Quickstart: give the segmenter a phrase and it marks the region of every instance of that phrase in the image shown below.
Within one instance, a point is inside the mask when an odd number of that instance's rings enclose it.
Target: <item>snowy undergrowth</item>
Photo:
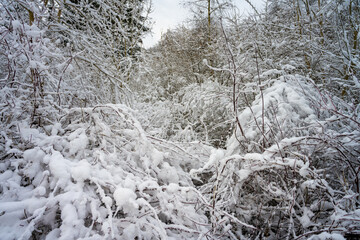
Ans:
[[[207,81],[201,84],[191,84],[183,88],[175,94],[171,100],[157,100],[155,99],[138,102],[136,108],[140,109],[146,117],[147,121],[143,121],[144,127],[151,135],[177,142],[189,142],[200,141],[206,144],[218,147],[224,147],[227,139],[231,135],[232,129],[232,122],[233,114],[232,105],[229,96],[229,87],[224,86],[216,82]]]
[[[288,78],[273,82],[264,92],[265,119],[267,132],[263,134],[257,124],[262,121],[260,94],[250,107],[241,112],[241,122],[246,132],[260,131],[245,137],[230,138],[227,150],[215,149],[199,144],[183,144],[167,141],[145,132],[137,119],[140,113],[122,105],[102,105],[86,108],[75,108],[52,111],[53,115],[43,114],[43,118],[48,119],[40,126],[36,124],[30,125],[32,119],[15,114],[26,107],[22,101],[14,102],[13,108],[7,98],[2,98],[2,126],[1,134],[2,160],[1,165],[0,230],[4,239],[26,239],[30,238],[65,239],[176,239],[220,238],[243,239],[263,236],[272,239],[283,238],[336,237],[340,239],[346,231],[358,231],[359,212],[356,207],[357,194],[350,182],[341,190],[342,185],[330,185],[327,179],[329,174],[314,163],[330,152],[328,145],[319,147],[321,133],[326,125],[314,106],[317,94],[301,78]],[[353,127],[352,135],[344,135],[358,140],[344,142],[345,146],[358,149],[359,137],[356,132],[356,124],[350,124],[348,131]],[[2,88],[3,96],[11,96],[12,90]],[[336,129],[333,117],[329,129],[334,133]],[[265,149],[261,150],[262,138],[267,137]],[[50,111],[46,104],[37,111]],[[327,119],[331,114],[325,113],[323,118]],[[274,111],[273,105],[282,107]],[[281,131],[288,133],[283,138]]]
[[[46,236],[46,239],[131,239],[137,237],[141,239],[166,239],[204,235],[208,235],[209,227],[205,211],[209,204],[193,186],[190,177],[183,169],[197,158],[179,147],[159,139],[149,139],[130,109],[122,105],[105,105],[92,108],[73,109],[69,110],[59,118],[59,122],[41,129],[28,126],[25,122],[18,122],[18,141],[25,144],[14,145],[10,136],[6,136],[6,131],[2,131],[5,148],[5,157],[1,164],[0,230],[3,239],[25,239]],[[178,155],[182,150],[181,159]]]
[[[358,121],[359,109],[339,107],[348,106],[338,99],[332,101],[327,94],[313,87],[311,80],[295,75],[286,75],[268,82],[269,86],[263,91],[263,96],[259,93],[254,101],[239,114],[239,124],[243,127],[244,137],[239,129],[228,142],[227,150],[214,150],[208,161],[203,167],[191,171],[192,177],[204,183],[199,188],[212,203],[217,211],[229,214],[245,224],[238,225],[232,229],[242,240],[250,236],[260,238],[277,239],[343,239],[344,233],[357,233],[360,229],[358,203],[359,172],[355,169],[359,166],[360,137]],[[214,220],[219,217],[215,215],[210,218]],[[336,108],[334,102],[339,103]]]
[[[41,17],[47,18],[47,9],[30,4],[36,17],[32,23],[27,24],[27,14],[19,15],[15,5],[1,5],[1,37],[0,46],[3,54],[1,58],[0,103],[0,158],[0,230],[2,239],[156,239],[187,238],[212,235],[206,215],[207,210],[211,206],[194,187],[187,171],[192,168],[198,168],[208,156],[209,147],[200,144],[180,145],[147,135],[137,120],[136,113],[124,105],[95,105],[112,97],[107,90],[99,87],[99,80],[103,83],[109,76],[103,69],[87,64],[75,60],[75,53],[64,52],[62,39],[54,39]],[[110,97],[98,100],[103,95]],[[219,228],[216,234],[222,234]],[[92,104],[96,107],[85,107]]]
[[[255,81],[244,89],[245,95],[257,94],[253,103],[241,98],[246,106],[240,113],[238,125],[242,126],[244,134],[238,129],[228,142],[226,150],[212,148],[195,140],[208,142],[225,140],[219,134],[227,137],[231,115],[227,87],[209,81],[201,85],[194,84],[179,90],[176,101],[157,102],[151,109],[146,103],[135,111],[124,105],[107,104],[97,105],[102,102],[117,102],[121,97],[112,85],[124,86],[119,79],[113,77],[114,67],[103,70],[107,63],[98,54],[105,50],[99,47],[94,53],[72,52],[70,45],[55,37],[46,22],[50,12],[32,2],[26,2],[29,9],[21,13],[16,6],[5,10],[6,4],[1,5],[1,39],[0,120],[0,225],[1,239],[234,239],[330,239],[342,239],[346,233],[360,233],[359,195],[360,135],[359,105],[345,103],[316,88],[311,79],[272,70],[261,75],[263,96]],[[27,24],[29,10],[37,16]],[[100,65],[86,58],[95,57]],[[186,143],[177,141],[194,141]]]

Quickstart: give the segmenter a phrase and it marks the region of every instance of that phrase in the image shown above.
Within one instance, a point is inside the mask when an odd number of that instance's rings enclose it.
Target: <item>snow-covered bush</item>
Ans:
[[[240,131],[237,131],[237,136],[233,136],[232,144],[228,145],[228,150],[235,153],[256,152],[260,152],[285,138],[305,136],[309,136],[317,131],[316,124],[317,117],[309,99],[305,93],[315,93],[310,87],[300,83],[307,80],[299,75],[285,75],[275,79],[267,81],[264,85],[268,87],[263,92],[263,94],[258,94],[252,103],[241,112],[238,117],[240,125],[244,128],[244,136],[241,135]],[[247,143],[246,148],[239,150],[233,149],[239,147],[239,142],[236,141],[236,138]]]
[[[263,93],[256,96],[255,101],[239,114],[239,120],[244,132],[244,137],[238,130],[228,142],[226,151],[214,151],[209,160],[203,167],[191,171],[193,178],[204,183],[200,189],[211,201],[215,209],[230,213],[245,224],[236,230],[239,238],[254,237],[264,237],[272,239],[293,238],[307,238],[327,232],[341,233],[343,235],[348,232],[357,232],[360,226],[357,221],[358,189],[359,172],[354,169],[359,163],[359,154],[353,154],[359,151],[358,110],[351,116],[339,109],[338,113],[334,113],[334,107],[309,79],[298,76],[286,75],[269,82]],[[345,133],[343,127],[333,128],[340,124],[349,124]],[[246,224],[254,226],[256,230],[250,228]]]
[[[45,36],[51,35],[46,28],[42,29],[41,21],[35,21],[30,25],[23,19],[2,10],[1,43],[3,69],[2,73],[0,101],[1,127],[0,146],[1,150],[0,177],[0,230],[2,239],[135,239],[164,239],[185,237],[189,238],[212,235],[206,213],[210,207],[206,199],[195,189],[189,176],[185,170],[200,167],[201,162],[206,158],[209,147],[200,145],[178,145],[146,134],[134,116],[135,112],[122,105],[101,105],[94,107],[87,107],[100,101],[109,101],[112,96],[106,89],[93,89],[98,82],[90,78],[101,74],[93,74],[92,70],[75,77],[86,64],[74,64],[74,58],[65,55],[59,42]],[[221,235],[222,228],[216,233]],[[82,84],[86,77],[90,79]]]
[[[227,139],[231,134],[233,122],[232,119],[233,115],[231,101],[229,97],[229,88],[215,82],[207,81],[202,84],[191,84],[180,89],[178,93],[173,96],[172,101],[168,100],[161,101],[155,98],[147,102],[138,103],[138,108],[142,109],[149,122],[143,123],[145,127],[150,125],[149,133],[161,138],[169,139],[173,141],[182,142],[200,141],[218,147],[224,147]]]
[[[199,167],[199,159],[204,157],[208,148],[200,145],[184,148],[154,137],[148,138],[130,109],[122,105],[105,105],[93,107],[88,106],[102,101],[111,102],[114,95],[108,88],[100,88],[115,79],[111,74],[112,66],[106,69],[96,63],[73,52],[70,44],[63,46],[63,40],[56,39],[46,19],[51,19],[48,9],[42,6],[40,2],[24,2],[21,6],[11,2],[1,4],[1,63],[0,102],[1,126],[0,147],[1,151],[0,176],[0,230],[2,239],[125,239],[154,239],[178,238],[185,235],[192,236],[209,235],[209,227],[205,211],[210,206],[203,197],[193,186],[190,178],[183,169]],[[188,148],[193,148],[193,152],[199,152],[199,156],[188,153]]]
[[[194,134],[194,140],[200,140],[217,147],[223,147],[227,139],[231,134],[233,121],[232,123],[233,114],[231,102],[229,96],[230,89],[216,82],[208,81],[200,85],[196,84],[192,84],[180,90],[177,97],[182,105],[182,107],[178,109],[178,120],[177,122],[182,124],[181,129],[175,134],[175,138],[183,139]]]
[[[198,161],[198,157],[191,154],[175,145],[156,138],[149,138],[133,115],[133,111],[122,105],[105,105],[91,108],[74,108],[59,116],[58,122],[39,128],[31,128],[25,121],[17,123],[18,130],[17,145],[6,132],[2,132],[4,156],[2,156],[1,171],[0,230],[4,239],[19,239],[38,238],[45,235],[47,239],[114,239],[149,239],[154,238],[163,239],[209,235],[209,226],[205,211],[210,205],[193,186],[190,178],[183,169],[198,167],[193,161]]]

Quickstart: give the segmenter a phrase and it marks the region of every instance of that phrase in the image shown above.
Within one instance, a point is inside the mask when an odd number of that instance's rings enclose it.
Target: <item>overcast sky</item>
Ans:
[[[156,44],[161,38],[161,34],[166,32],[168,28],[169,29],[173,29],[187,18],[190,16],[190,12],[183,5],[184,0],[152,0],[153,4],[153,11],[150,16],[154,22],[152,30],[152,33],[147,35],[143,41],[144,43],[144,47],[147,48],[152,46]],[[247,13],[252,11],[250,5],[244,0],[232,0],[238,7],[242,13]],[[264,0],[250,0],[255,5],[257,9],[261,9],[263,5]]]

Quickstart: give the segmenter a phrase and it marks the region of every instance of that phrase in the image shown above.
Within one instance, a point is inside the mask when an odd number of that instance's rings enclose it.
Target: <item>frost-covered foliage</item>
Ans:
[[[221,85],[215,82],[208,81],[200,85],[192,84],[182,89],[178,94],[179,102],[183,105],[181,109],[178,109],[179,120],[182,119],[182,121],[176,121],[181,123],[186,127],[182,127],[181,131],[177,133],[175,137],[185,139],[195,133],[195,139],[200,139],[214,146],[223,146],[222,144],[226,141],[232,130],[232,106],[228,96],[229,88]]]
[[[273,1],[271,0],[267,11],[262,22],[258,25],[257,38],[263,56],[267,56],[272,55],[271,60],[268,64],[278,65],[279,63],[295,65],[304,73],[309,76],[320,86],[326,88],[337,95],[341,95],[349,101],[357,99],[359,73],[359,25],[360,13],[359,2],[354,0],[344,1],[340,0],[298,1],[291,1],[287,0]]]
[[[105,85],[117,79],[110,74],[114,67],[101,68],[108,62],[91,62],[92,57],[102,59],[103,56],[91,56],[90,60],[80,56],[85,52],[71,52],[79,49],[54,38],[54,34],[46,24],[47,9],[25,2],[29,8],[30,18],[16,2],[1,6],[1,48],[2,52],[1,107],[1,131],[0,144],[1,152],[0,175],[0,230],[2,239],[163,239],[195,238],[226,235],[228,221],[222,221],[214,231],[207,218],[211,205],[194,186],[188,173],[190,169],[200,167],[209,154],[211,148],[200,144],[176,144],[148,135],[136,119],[144,117],[123,105],[101,105],[87,107],[103,101],[111,102],[115,94]]]
[[[326,232],[344,233],[349,232],[358,232],[360,228],[358,221],[359,171],[355,169],[359,166],[360,135],[358,122],[359,110],[352,109],[355,115],[349,115],[349,107],[339,100],[330,100],[325,94],[318,91],[310,80],[298,76],[286,75],[268,82],[269,86],[263,91],[263,95],[258,94],[253,103],[238,114],[244,135],[238,131],[228,142],[227,151],[214,151],[209,160],[202,168],[190,171],[194,178],[205,183],[199,189],[212,200],[213,207],[230,213],[241,221],[256,227],[257,231],[251,231],[246,227],[237,229],[240,239],[249,236],[265,237],[270,239],[301,238],[315,238],[318,233],[320,238]],[[343,239],[339,234],[332,236],[328,238]],[[338,126],[343,124],[348,125],[347,129]]]
[[[232,117],[233,115],[231,102],[228,95],[230,89],[217,83],[208,81],[200,85],[196,84],[191,84],[181,89],[178,93],[173,96],[172,100],[165,100],[161,101],[154,99],[150,100],[146,103],[139,103],[138,107],[146,111],[145,115],[149,118],[148,122],[144,123],[144,127],[149,126],[149,133],[155,136],[178,142],[183,142],[200,141],[215,146],[223,146],[232,130]]]
[[[231,217],[231,237],[242,239],[339,239],[359,236],[359,179],[360,151],[358,86],[358,43],[357,26],[359,5],[357,1],[285,1],[270,1],[266,12],[240,21],[236,19],[213,26],[215,32],[223,32],[199,49],[206,49],[204,54],[199,54],[203,61],[197,60],[189,66],[179,64],[185,56],[191,61],[194,56],[190,50],[191,40],[186,34],[192,29],[180,28],[168,33],[158,46],[150,51],[156,60],[146,75],[151,91],[147,100],[155,106],[165,107],[164,115],[154,113],[154,119],[158,118],[159,126],[177,127],[186,137],[179,139],[191,141],[207,136],[206,126],[197,133],[194,126],[201,126],[201,117],[214,112],[211,122],[218,118],[231,119],[231,109],[236,117],[231,123],[235,130],[226,145],[226,150],[213,150],[208,162],[199,168],[191,171],[193,181],[215,209],[207,216],[213,227],[225,216]],[[217,98],[205,91],[205,95],[198,91],[208,83],[212,86],[220,85],[222,99],[215,105],[202,104],[204,96]],[[216,57],[211,58],[212,48],[216,44]],[[223,108],[216,112],[210,107]],[[206,66],[208,71],[198,71]],[[186,120],[192,125],[182,124]],[[167,138],[172,134],[162,134]],[[175,111],[186,114],[177,115]],[[183,53],[188,49],[190,54]],[[217,216],[216,211],[223,213]]]
[[[59,3],[52,1],[24,1],[20,3],[16,1],[3,1],[1,5],[1,25],[2,71],[9,81],[27,82],[44,96],[51,94],[58,99],[58,104],[82,106],[97,103],[123,103],[129,100],[129,90],[125,82],[133,68],[133,59],[138,51],[139,38],[146,29],[145,24],[146,19],[140,16],[144,13],[145,0],[140,4],[134,4],[135,8],[129,3],[125,5],[120,5],[115,1],[67,1]],[[123,42],[127,42],[125,50]],[[133,18],[137,19],[138,23]]]
[[[63,113],[56,123],[36,129],[21,121],[17,122],[18,136],[8,136],[5,128],[2,133],[4,145],[1,167],[1,222],[0,226],[3,239],[25,239],[45,236],[49,239],[133,239],[137,237],[141,239],[164,239],[173,238],[177,239],[181,236],[208,235],[208,223],[205,213],[208,203],[192,185],[189,176],[181,169],[196,167],[192,162],[199,157],[185,153],[179,156],[179,149],[174,150],[171,144],[161,140],[149,138],[133,115],[133,111],[123,105],[105,105],[91,108],[74,108]]]
[[[266,12],[246,19],[227,16],[221,11],[209,16],[207,21],[197,19],[192,27],[181,27],[165,34],[160,44],[141,57],[138,53],[141,34],[146,31],[146,19],[142,16],[146,1],[4,1],[0,5],[0,121],[0,239],[320,239],[342,239],[360,236],[360,111],[358,93],[359,84],[358,1],[270,1]],[[214,4],[213,0],[200,2]]]
[[[300,76],[295,75],[284,75],[277,79],[273,79],[264,84],[267,88],[255,98],[251,105],[245,108],[239,115],[239,123],[244,129],[244,137],[237,130],[237,138],[242,140],[248,143],[242,152],[260,152],[265,149],[286,138],[293,137],[308,136],[320,131],[316,123],[317,117],[309,99],[305,94],[311,93],[315,94],[314,90],[305,85],[300,85],[305,79]],[[237,146],[228,146],[228,150],[236,152],[235,148],[239,147],[239,142],[231,141]]]
[[[24,2],[21,4],[12,1],[10,2],[4,1],[1,6],[1,40],[0,44],[2,55],[1,60],[2,80],[2,84],[15,90],[16,94],[29,101],[26,105],[32,104],[34,116],[37,108],[45,103],[50,104],[73,106],[85,106],[91,103],[106,101],[104,102],[110,102],[120,98],[120,93],[115,97],[111,96],[118,92],[106,86],[113,84],[114,87],[121,82],[120,78],[111,77],[111,68],[100,66],[90,60],[88,56],[83,52],[79,52],[79,49],[72,48],[69,40],[64,46],[64,41],[61,35],[58,34],[54,24],[66,31],[66,26],[46,20],[52,18],[52,13],[40,3],[36,2]],[[100,91],[100,85],[104,87]],[[48,101],[44,101],[44,99],[52,99]],[[85,72],[83,69],[89,69]]]

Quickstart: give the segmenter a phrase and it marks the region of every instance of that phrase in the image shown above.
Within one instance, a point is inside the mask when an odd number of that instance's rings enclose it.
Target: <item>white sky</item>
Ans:
[[[169,29],[173,29],[187,18],[190,17],[190,12],[183,5],[184,0],[152,0],[153,4],[153,11],[150,15],[154,24],[153,23],[152,33],[149,34],[143,39],[144,47],[148,48],[156,44],[161,38],[161,34],[166,32],[168,28]],[[248,3],[244,0],[232,0],[238,7],[242,13],[252,12],[252,10]],[[264,5],[264,0],[250,0],[258,10]]]

